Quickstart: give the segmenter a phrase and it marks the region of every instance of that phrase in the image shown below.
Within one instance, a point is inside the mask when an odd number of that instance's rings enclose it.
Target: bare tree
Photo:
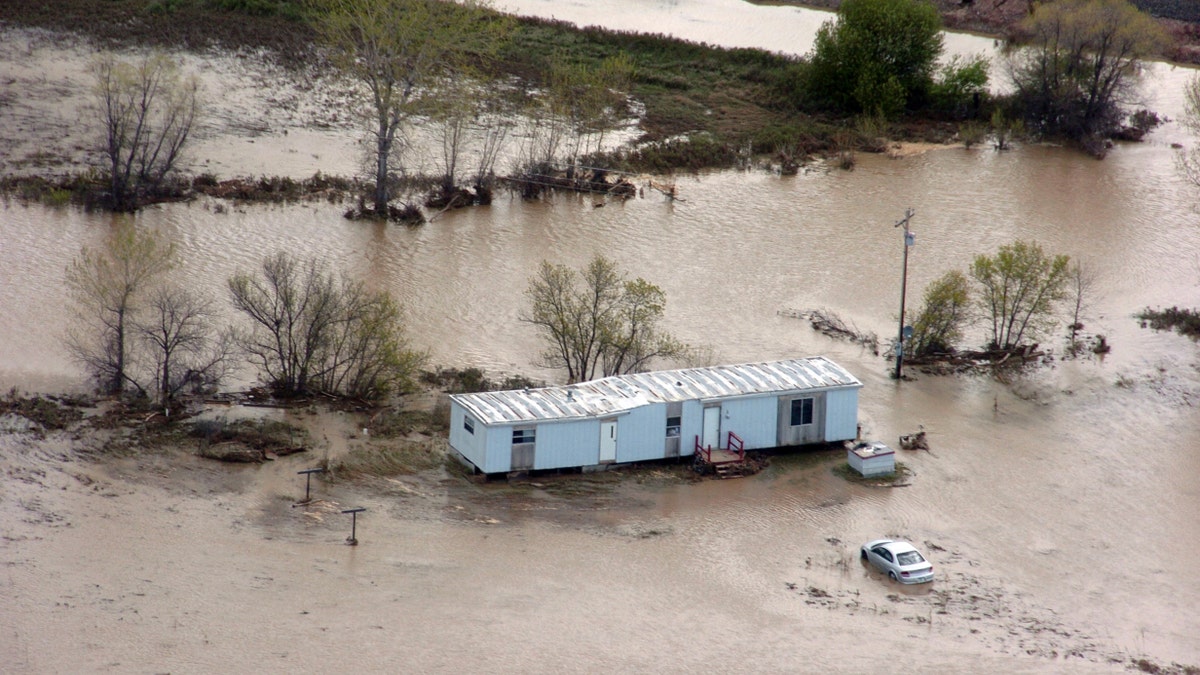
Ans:
[[[165,177],[176,167],[199,111],[199,82],[194,76],[181,76],[177,64],[165,55],[155,53],[143,57],[135,63],[120,61],[110,54],[99,57],[92,67],[96,97],[104,133],[104,147],[109,166],[112,209],[119,211],[131,211],[137,208],[140,197],[160,185]]]
[[[415,375],[426,360],[426,354],[411,348],[405,334],[402,309],[389,294],[368,292],[361,282],[343,282],[340,290],[344,300],[344,321],[336,323],[328,344],[319,357],[323,366],[312,381],[318,389],[366,399],[379,399],[393,392],[409,388]]]
[[[1077,260],[1069,267],[1067,275],[1067,290],[1071,313],[1071,322],[1069,326],[1069,332],[1068,345],[1070,349],[1077,350],[1079,346],[1077,340],[1078,332],[1084,328],[1083,320],[1090,306],[1095,300],[1094,296],[1098,288],[1099,278],[1094,269]]]
[[[1167,41],[1163,31],[1150,17],[1125,0],[1059,0],[1038,5],[1024,25],[1023,47],[1015,50],[1009,62],[1010,75],[1016,88],[1015,95],[1025,118],[1033,128],[1044,133],[1059,134],[1082,141],[1089,141],[1117,129],[1125,116],[1122,107],[1132,101],[1142,69],[1142,60],[1156,54]]]
[[[133,375],[131,364],[133,348],[132,336],[135,315],[145,294],[174,264],[174,247],[151,231],[140,231],[130,224],[123,224],[116,227],[103,248],[98,250],[84,247],[66,271],[66,284],[72,296],[76,321],[68,332],[67,345],[73,356],[83,364],[101,391],[107,394],[121,394],[129,384],[144,394],[144,388]]]
[[[303,264],[284,252],[267,257],[263,262],[261,278],[240,272],[228,281],[234,307],[252,319],[252,329],[239,334],[239,343],[264,372],[271,385],[279,392],[289,395],[308,391],[310,373],[318,368],[316,356],[338,316],[333,278],[314,260]]]
[[[454,92],[447,92],[431,115],[442,142],[441,167],[441,190],[443,199],[450,205],[462,205],[451,202],[460,184],[460,175],[464,174],[475,192],[473,199],[481,203],[489,203],[495,164],[512,126],[511,115],[501,111],[505,104],[500,97],[481,87],[474,87]]]
[[[320,15],[315,25],[332,50],[336,64],[366,88],[373,150],[375,188],[373,197],[375,214],[386,214],[390,198],[389,177],[397,135],[403,125],[422,111],[422,98],[435,96],[438,89],[457,86],[460,77],[497,48],[511,21],[499,14],[484,12],[484,3],[471,0],[456,2],[445,0],[310,0]]]
[[[580,272],[544,261],[537,275],[531,278],[526,294],[531,303],[530,312],[521,319],[538,327],[549,346],[541,355],[546,366],[566,369],[569,383],[594,379],[598,371],[604,376],[640,371],[654,358],[681,358],[689,355],[689,348],[658,328],[665,308],[665,295],[658,287],[642,279],[627,280],[612,260],[598,255]]]
[[[198,387],[215,386],[226,374],[233,347],[232,334],[228,331],[217,331],[212,328],[216,313],[212,302],[183,289],[161,286],[152,293],[141,318],[136,321],[137,331],[153,355],[156,393],[159,402],[168,408],[178,392],[189,386]]]
[[[1184,92],[1184,114],[1179,121],[1194,134],[1200,135],[1200,75],[1195,75],[1186,84]],[[1178,158],[1178,165],[1188,180],[1200,188],[1200,145],[1193,145],[1192,149],[1181,152]]]
[[[263,261],[261,277],[240,273],[228,281],[234,306],[251,320],[250,328],[239,333],[236,339],[262,371],[271,387],[282,395],[296,395],[318,391],[376,398],[406,384],[424,357],[407,346],[399,307],[387,294],[368,292],[362,283],[336,277],[315,260],[304,263],[283,252],[269,256]]]

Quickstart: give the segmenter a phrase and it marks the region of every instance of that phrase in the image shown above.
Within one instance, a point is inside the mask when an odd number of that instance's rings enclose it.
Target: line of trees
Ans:
[[[559,51],[544,60],[534,78],[546,82],[545,88],[524,90],[499,83],[490,71],[514,28],[515,19],[491,10],[486,2],[433,0],[310,0],[311,18],[333,65],[358,85],[361,96],[355,104],[369,139],[370,206],[362,209],[364,215],[393,219],[409,217],[412,207],[393,208],[402,178],[409,177],[413,149],[408,134],[418,126],[433,130],[443,144],[437,158],[440,195],[429,195],[430,205],[451,206],[489,202],[496,168],[517,118],[526,120],[515,175],[564,162],[573,166],[581,155],[600,150],[606,134],[624,122],[634,66],[627,56],[619,55],[593,62],[576,61]],[[112,209],[134,211],[146,198],[162,196],[172,173],[178,169],[202,111],[199,81],[162,53],[153,53],[135,61],[122,61],[109,54],[99,57],[92,67],[97,114],[103,128],[103,145],[107,158]],[[473,193],[464,200],[461,183],[468,183]]]
[[[911,112],[990,120],[1003,146],[1011,120],[1021,120],[1024,129],[1039,135],[1071,139],[1100,156],[1103,152],[1102,140],[1124,129],[1134,107],[1144,60],[1163,53],[1169,41],[1156,22],[1126,0],[1061,0],[1037,4],[1006,45],[1005,71],[1014,88],[1014,93],[993,98],[988,94],[989,68],[984,56],[957,57],[938,67],[943,50],[940,15],[929,0],[846,0],[839,6],[836,18],[820,27],[812,50],[801,63],[790,94],[799,107],[889,119]],[[1131,125],[1144,126],[1152,117],[1146,116]],[[994,119],[988,109],[1000,112]]]
[[[1090,272],[1078,263],[1072,264],[1068,256],[1047,254],[1037,243],[1019,240],[1000,247],[994,254],[977,255],[967,273],[951,269],[927,286],[913,325],[913,336],[905,342],[906,355],[917,357],[953,353],[964,337],[967,328],[980,320],[987,328],[987,349],[1006,351],[1020,348],[1046,335],[1056,327],[1062,318],[1069,316],[1072,328],[1081,324],[1082,313],[1095,284]]]
[[[462,109],[443,105],[446,100],[462,100],[466,91],[485,91],[477,69],[491,61],[513,25],[508,17],[487,11],[485,4],[473,1],[449,2],[441,0],[313,0],[317,28],[336,64],[343,72],[363,86],[363,113],[372,140],[373,214],[387,217],[394,175],[404,170],[399,146],[405,126],[418,119],[456,114]]]
[[[174,284],[168,275],[177,260],[174,248],[155,233],[126,224],[117,226],[103,248],[84,248],[65,273],[72,300],[73,321],[66,337],[69,351],[85,369],[101,393],[145,398],[167,407],[185,390],[205,391],[215,388],[240,360],[250,361],[266,385],[279,395],[292,396],[318,392],[373,399],[408,388],[426,356],[408,343],[401,307],[388,293],[367,290],[363,284],[335,275],[318,261],[300,261],[283,252],[265,257],[258,273],[239,272],[227,282],[232,307],[246,320],[241,324],[221,328],[221,313],[215,300]]]
[[[564,164],[569,174],[583,156],[598,157],[606,135],[628,119],[638,81],[638,66],[626,52],[598,58],[554,49],[523,64],[522,80],[503,80],[494,68],[515,33],[517,22],[480,0],[309,0],[307,17],[337,68],[360,86],[357,106],[369,135],[370,207],[361,210],[376,217],[411,217],[414,206],[393,210],[401,179],[411,176],[414,158],[408,132],[417,127],[436,130],[444,141],[438,162],[440,195],[428,195],[428,204],[442,207],[489,202],[496,163],[513,137],[522,139],[512,176],[543,175]],[[1009,44],[1004,64],[1014,93],[996,97],[989,96],[989,61],[981,55],[944,60],[940,15],[930,0],[844,0],[835,18],[820,27],[811,53],[796,61],[788,74],[772,73],[768,83],[800,110],[858,117],[858,134],[864,138],[886,132],[885,122],[909,113],[964,120],[964,139],[977,139],[982,127],[991,126],[999,148],[1007,145],[1013,121],[1020,120],[1030,133],[1074,139],[1099,156],[1104,139],[1131,126],[1145,132],[1156,118],[1132,110],[1144,60],[1163,52],[1167,39],[1156,23],[1126,0],[1063,0],[1038,4]],[[160,196],[181,160],[202,110],[199,83],[165,55],[154,53],[129,62],[102,55],[93,66],[96,105],[103,132],[111,207],[123,211],[134,210],[147,197]],[[511,134],[516,119],[524,121],[520,134]]]
[[[73,319],[66,345],[102,394],[148,399],[169,409],[182,391],[214,391],[238,364],[249,363],[266,386],[281,397],[323,393],[375,400],[409,389],[428,355],[410,345],[400,305],[386,292],[370,290],[361,282],[334,273],[317,259],[301,260],[283,251],[265,256],[258,270],[237,272],[226,282],[230,306],[241,320],[223,325],[223,315],[215,300],[174,285],[169,274],[176,264],[176,250],[156,233],[127,223],[115,227],[109,240],[99,248],[84,247],[65,272],[71,296]],[[611,260],[599,254],[580,271],[544,261],[528,285],[529,312],[519,318],[535,326],[547,344],[542,365],[565,369],[570,383],[646,370],[653,362],[667,360],[692,362],[705,357],[661,328],[667,299],[662,289],[642,278],[630,278]]]

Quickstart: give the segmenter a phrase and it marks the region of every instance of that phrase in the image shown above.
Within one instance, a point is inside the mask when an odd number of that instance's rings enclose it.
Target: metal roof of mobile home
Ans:
[[[452,398],[485,424],[501,424],[599,417],[625,411],[652,402],[668,402],[730,398],[750,395],[861,386],[861,382],[842,367],[824,357],[810,357],[799,359],[663,371],[614,376],[578,384],[529,389],[453,395]]]

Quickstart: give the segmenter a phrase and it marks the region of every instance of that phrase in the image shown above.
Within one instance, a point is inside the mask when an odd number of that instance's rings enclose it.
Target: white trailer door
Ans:
[[[721,408],[717,406],[704,407],[703,416],[703,435],[701,441],[703,447],[715,449],[720,447],[720,422]]]
[[[610,463],[616,461],[617,438],[617,423],[615,419],[613,420],[601,420],[601,427],[600,448],[599,455],[599,463]]]

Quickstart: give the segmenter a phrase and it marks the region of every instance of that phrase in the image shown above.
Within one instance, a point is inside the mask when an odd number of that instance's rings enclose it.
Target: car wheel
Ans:
[[[868,556],[866,551],[864,550],[860,550],[860,556],[863,561],[864,561],[868,560]]]
[[[898,581],[897,574],[893,571],[889,571],[888,576],[894,581]]]

